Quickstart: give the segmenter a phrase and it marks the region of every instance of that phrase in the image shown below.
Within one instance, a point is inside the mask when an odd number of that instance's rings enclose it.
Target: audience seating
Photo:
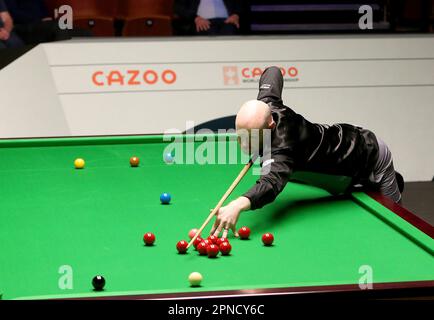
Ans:
[[[145,1],[137,0],[123,0],[119,2],[117,17],[125,22],[122,33],[123,36],[167,36],[172,35],[172,23],[171,23],[173,12],[173,0],[149,0]]]
[[[147,1],[139,0],[119,0],[117,11],[117,17],[125,20],[150,16],[173,16],[173,0],[145,0]]]
[[[56,9],[63,5],[68,5],[72,7],[73,11],[74,27],[77,28],[90,30],[94,36],[115,36],[115,30],[114,23],[118,5],[118,0],[85,0],[87,1],[79,0],[45,0],[50,11],[54,13],[55,9]]]
[[[165,36],[172,35],[173,0],[85,0],[46,0],[46,4],[54,17],[54,11],[62,5],[69,5],[73,8],[74,20],[74,26],[77,28],[90,30],[94,36],[115,36],[116,32],[115,27],[119,25],[114,22],[121,21],[123,26],[121,34],[124,36]]]
[[[48,7],[50,11],[54,11],[55,8],[58,8],[63,5],[68,5],[72,7],[75,17],[100,17],[113,18],[116,14],[118,6],[118,0],[84,0],[45,0]]]
[[[123,28],[122,35],[125,36],[168,36],[172,35],[172,27],[171,16],[165,16],[153,15],[145,17],[128,19],[127,19]]]

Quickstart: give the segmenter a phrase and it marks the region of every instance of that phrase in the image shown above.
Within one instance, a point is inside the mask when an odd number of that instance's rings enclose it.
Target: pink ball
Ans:
[[[191,229],[188,234],[189,238],[192,239],[195,235],[197,233],[198,229],[194,228],[195,229]]]

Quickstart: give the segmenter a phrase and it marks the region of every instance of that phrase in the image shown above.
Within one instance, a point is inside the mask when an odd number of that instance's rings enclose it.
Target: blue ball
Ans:
[[[160,199],[161,203],[164,204],[169,204],[171,200],[171,198],[170,194],[166,193],[162,193],[164,194],[161,194]]]
[[[167,163],[173,163],[174,159],[174,158],[171,153],[168,153],[164,154],[164,161]]]

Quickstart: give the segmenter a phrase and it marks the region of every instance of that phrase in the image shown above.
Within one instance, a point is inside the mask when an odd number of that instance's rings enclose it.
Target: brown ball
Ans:
[[[131,157],[130,160],[130,165],[133,167],[138,167],[139,165],[139,158],[134,156],[135,157]]]

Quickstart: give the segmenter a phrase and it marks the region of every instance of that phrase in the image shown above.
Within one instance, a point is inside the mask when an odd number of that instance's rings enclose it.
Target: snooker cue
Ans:
[[[255,154],[243,168],[237,177],[220,200],[216,206],[211,212],[201,227],[196,233],[189,243],[187,247],[187,249],[191,246],[196,239],[202,232],[203,230],[218,211],[229,196],[233,191],[238,184],[248,171],[256,160],[257,156]]]

